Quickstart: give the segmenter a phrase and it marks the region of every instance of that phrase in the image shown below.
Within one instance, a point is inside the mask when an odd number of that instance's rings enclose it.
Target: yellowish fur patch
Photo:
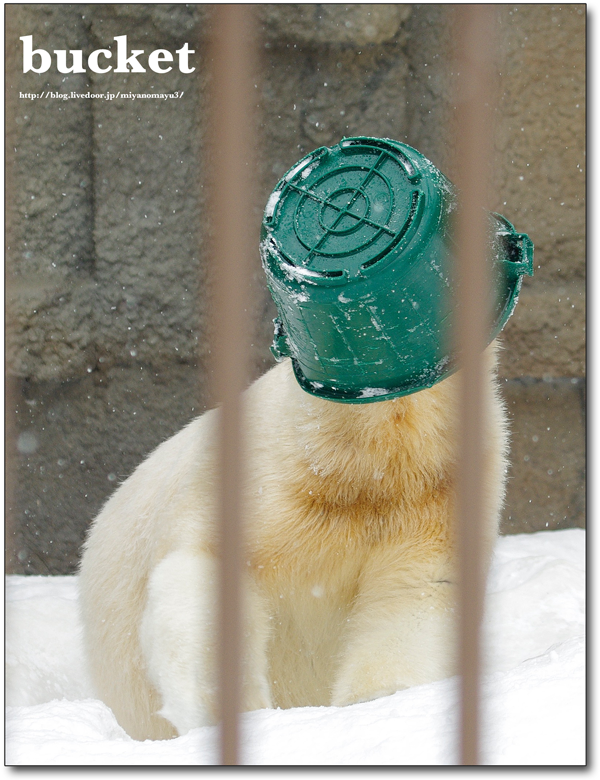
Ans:
[[[429,389],[403,398],[362,405],[336,404],[305,394],[296,383],[289,360],[261,376],[245,393],[245,450],[246,460],[244,708],[352,703],[454,673],[454,585],[456,570],[453,494],[458,374]],[[214,721],[216,711],[214,669],[215,572],[217,540],[215,525],[215,411],[210,411],[158,448],[114,494],[93,524],[81,565],[81,600],[89,662],[99,693],[134,738],[165,738]],[[484,534],[487,554],[491,553],[503,496],[507,441],[505,417],[495,384],[495,347],[487,349],[485,488]]]

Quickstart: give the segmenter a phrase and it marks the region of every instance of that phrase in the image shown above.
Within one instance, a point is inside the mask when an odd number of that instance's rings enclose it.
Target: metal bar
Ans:
[[[256,243],[252,240],[250,182],[253,132],[252,127],[252,6],[236,4],[213,5],[211,112],[211,173],[214,285],[214,384],[217,400],[221,403],[219,443],[220,448],[219,485],[221,539],[219,684],[221,729],[220,760],[223,765],[240,764],[239,741],[239,714],[241,699],[241,639],[240,578],[243,457],[243,444],[241,434],[241,393],[245,386],[248,349],[245,304],[249,275],[249,254]]]
[[[458,6],[456,12],[456,63],[458,78],[456,160],[457,182],[460,194],[460,208],[457,218],[458,292],[457,333],[461,366],[461,387],[459,405],[459,462],[457,492],[457,507],[459,530],[460,588],[460,622],[461,728],[460,764],[475,765],[480,762],[479,728],[480,704],[480,629],[485,588],[485,572],[483,568],[481,522],[483,506],[482,476],[483,446],[483,354],[488,330],[487,309],[489,283],[484,260],[486,252],[486,225],[483,207],[487,201],[488,171],[491,148],[491,101],[493,78],[494,6],[474,4]]]

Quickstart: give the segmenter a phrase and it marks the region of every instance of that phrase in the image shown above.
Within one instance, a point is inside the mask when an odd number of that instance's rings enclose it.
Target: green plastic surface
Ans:
[[[278,310],[272,350],[278,359],[290,355],[299,384],[309,393],[334,401],[357,403],[380,401],[430,387],[457,369],[450,342],[454,307],[452,215],[457,201],[454,187],[436,167],[415,149],[396,141],[361,137],[345,139],[332,148],[320,148],[303,158],[279,181],[265,208],[261,239],[261,255],[268,285]],[[533,246],[527,234],[516,233],[512,225],[498,214],[489,214],[489,260],[493,285],[489,297],[491,328],[489,342],[499,333],[515,307],[524,274],[533,274]]]

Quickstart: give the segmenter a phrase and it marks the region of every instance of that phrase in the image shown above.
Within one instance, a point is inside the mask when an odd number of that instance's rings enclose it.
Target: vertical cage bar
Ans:
[[[241,622],[240,565],[242,538],[242,493],[243,457],[241,393],[245,386],[248,349],[245,310],[249,273],[249,253],[252,249],[250,177],[253,133],[252,112],[252,6],[237,4],[213,5],[213,33],[211,47],[211,137],[210,150],[212,222],[214,233],[212,241],[212,258],[214,293],[213,319],[215,331],[213,342],[214,387],[217,400],[221,404],[219,439],[219,479],[220,549],[221,567],[219,608],[220,618],[219,673],[220,733],[220,762],[226,766],[240,763],[239,716],[241,697]]]
[[[479,728],[480,714],[480,629],[485,588],[485,572],[483,567],[481,525],[483,506],[482,476],[483,444],[483,353],[489,328],[487,307],[489,283],[486,266],[486,218],[483,207],[487,202],[488,173],[491,149],[491,103],[493,77],[494,5],[475,4],[458,6],[456,10],[456,59],[458,92],[457,107],[456,170],[461,202],[457,219],[458,293],[457,335],[461,362],[461,385],[459,405],[459,457],[457,506],[459,530],[460,590],[459,600],[460,626],[461,725],[460,764],[474,765],[480,762]]]

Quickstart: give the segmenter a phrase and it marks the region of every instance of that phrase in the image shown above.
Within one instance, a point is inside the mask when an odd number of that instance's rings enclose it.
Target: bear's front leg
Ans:
[[[217,658],[218,646],[217,598],[218,578],[218,559],[206,552],[175,551],[166,556],[154,569],[149,579],[147,591],[147,602],[141,625],[140,638],[149,678],[161,697],[162,707],[158,713],[170,721],[181,735],[196,727],[215,724],[218,720],[217,690],[218,686]],[[266,647],[269,633],[269,619],[260,597],[250,579],[243,579],[243,603],[246,619],[242,634],[243,672],[243,710],[253,710],[272,706],[267,675]]]
[[[445,580],[437,579],[401,578],[383,576],[364,582],[348,621],[345,647],[332,692],[332,704],[339,706],[373,699],[394,693],[398,690],[451,676],[456,673],[457,639],[454,585]]]

